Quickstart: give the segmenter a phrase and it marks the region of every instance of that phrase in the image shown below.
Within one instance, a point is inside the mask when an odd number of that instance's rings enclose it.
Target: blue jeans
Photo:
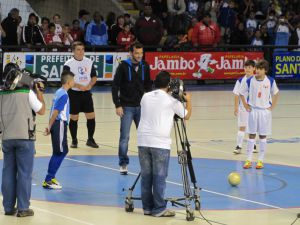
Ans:
[[[12,140],[4,140],[2,143],[3,159],[2,186],[3,204],[5,212],[8,212],[13,210],[17,201],[17,210],[25,210],[29,208],[30,202],[31,191],[32,181],[32,175],[34,159],[35,150],[34,141],[30,140]]]
[[[166,179],[168,175],[168,171],[170,155],[170,149],[164,149],[148,147],[139,147],[139,158],[141,169],[141,196],[144,213],[146,213],[154,215],[160,213],[166,209],[166,200],[165,202],[164,197],[166,186]]]
[[[119,145],[119,165],[121,166],[129,164],[129,159],[127,154],[128,152],[128,145],[130,134],[130,128],[133,120],[135,123],[137,129],[140,119],[141,110],[140,107],[123,107],[123,111],[124,115],[121,118],[120,134]]]

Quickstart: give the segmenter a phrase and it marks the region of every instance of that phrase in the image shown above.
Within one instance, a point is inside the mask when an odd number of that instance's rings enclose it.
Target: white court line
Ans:
[[[221,193],[219,192],[212,191],[205,189],[201,189],[201,191],[217,195],[234,199],[251,203],[255,204],[269,207],[274,209],[278,209],[288,211],[290,212],[290,210],[282,208],[277,206],[264,203],[256,201],[254,201],[238,197]],[[106,169],[119,172],[119,169],[117,169],[110,167],[100,165],[83,161],[70,158],[66,157],[67,160],[76,162],[92,166]],[[179,186],[184,186],[181,184],[176,182],[168,181],[167,179],[167,183],[173,184]],[[137,176],[138,175],[137,173],[129,172],[128,173],[128,174]],[[49,155],[49,154],[44,153],[40,153],[40,154]],[[191,188],[193,188],[192,186]]]
[[[44,209],[43,209],[39,207],[31,206],[32,209],[46,213],[59,217],[64,218],[62,219],[67,219],[74,222],[81,224],[90,225],[94,225],[94,224],[81,220],[70,217],[57,213]],[[3,196],[1,196],[0,195],[1,199],[3,199]]]

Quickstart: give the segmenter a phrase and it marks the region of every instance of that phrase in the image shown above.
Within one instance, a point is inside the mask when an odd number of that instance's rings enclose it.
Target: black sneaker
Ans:
[[[94,148],[99,148],[99,146],[95,141],[94,139],[88,139],[86,143],[87,146]]]
[[[34,211],[31,209],[26,209],[28,210],[23,210],[19,211],[18,209],[17,216],[18,217],[22,217],[33,216],[34,215]]]
[[[5,211],[4,215],[12,216],[16,214],[17,213],[17,209],[15,207],[13,210],[9,211]]]
[[[72,142],[70,146],[72,148],[77,148],[78,146],[78,140],[76,139],[77,140],[72,140]]]

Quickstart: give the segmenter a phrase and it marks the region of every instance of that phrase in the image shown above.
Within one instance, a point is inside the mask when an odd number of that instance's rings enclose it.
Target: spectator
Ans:
[[[237,14],[235,10],[234,11],[235,3],[233,0],[229,0],[228,4],[225,0],[221,6],[219,10],[218,23],[221,27],[221,36],[224,37],[224,41],[227,43],[229,40],[229,35],[234,28],[235,27],[236,17]]]
[[[130,25],[129,23],[125,23],[124,26],[124,30],[120,32],[119,33],[117,39],[117,44],[122,46],[124,50],[128,51],[130,46],[132,45],[135,39],[134,35],[131,33],[130,29]]]
[[[3,37],[2,44],[5,45],[18,45],[18,41],[17,30],[19,23],[19,19],[18,21],[19,15],[19,11],[17,8],[13,8],[5,19],[2,21],[1,25],[6,35],[7,36]]]
[[[180,51],[184,51],[190,49],[191,47],[190,43],[188,41],[188,35],[186,34],[180,34],[176,35],[169,35],[166,40],[164,44],[165,47],[167,47],[167,49],[177,50]]]
[[[115,23],[116,19],[116,14],[114,12],[110,12],[107,14],[106,21],[108,36],[109,43],[111,46],[111,33],[112,27]]]
[[[139,18],[136,22],[135,27],[135,33],[138,41],[144,45],[158,45],[162,37],[163,33],[163,29],[162,24],[158,17],[154,16],[152,12],[152,8],[150,4],[146,4],[144,8],[144,15]]]
[[[187,10],[188,14],[195,17],[196,16],[197,16],[199,8],[199,1],[195,0],[191,0],[187,1]]]
[[[87,27],[85,38],[86,44],[89,45],[107,45],[108,40],[107,27],[105,23],[101,18],[102,18],[101,14],[97,11],[96,11],[93,16],[93,20],[89,24]]]
[[[84,34],[83,30],[80,29],[80,24],[79,20],[75,19],[76,20],[73,20],[72,24],[72,28],[70,32],[71,35],[73,39],[73,41],[78,41],[83,42],[84,40]]]
[[[293,50],[298,51],[300,51],[300,25],[300,20],[299,20],[296,27],[295,26],[295,30],[293,31],[289,41],[289,45],[298,45],[299,47],[299,48]]]
[[[125,20],[123,15],[121,15],[117,17],[117,23],[113,25],[112,25],[110,38],[110,43],[113,45],[117,45],[117,39],[119,32],[121,32],[124,28],[124,26]]]
[[[18,45],[20,45],[22,41],[22,37],[23,27],[24,27],[22,23],[22,18],[20,15],[18,18],[17,36]]]
[[[184,0],[167,0],[167,2],[168,12],[172,15],[179,15],[185,13],[186,9],[186,5]]]
[[[69,45],[68,46],[72,44],[74,40],[73,39],[72,35],[70,33],[70,28],[69,24],[64,24],[63,28],[62,29],[61,39],[63,44],[65,45]]]
[[[33,13],[32,12],[29,16],[27,25],[24,27],[22,37],[22,42],[29,45],[44,45],[45,43],[42,33],[38,25],[37,24],[37,19],[38,17]]]
[[[286,18],[283,15],[279,17],[278,23],[275,29],[275,45],[280,46],[280,45],[285,46],[283,45],[288,45],[289,41],[290,31],[293,31],[293,28],[289,23]],[[279,50],[288,50],[286,49],[276,49]]]
[[[84,31],[85,31],[86,25],[89,21],[89,17],[90,13],[87,10],[83,9],[79,11],[78,16],[80,23],[80,28]]]
[[[275,12],[276,11],[270,11],[266,20],[261,23],[261,25],[266,25],[267,27],[267,31],[269,35],[270,39],[270,44],[273,44],[274,42],[274,37],[275,29],[277,22],[277,18]]]
[[[2,43],[2,38],[6,36],[6,34],[1,25],[0,23],[0,46]]]
[[[59,14],[55,14],[53,17],[53,22],[55,25],[55,34],[60,35],[62,32],[62,27],[60,23],[61,17]]]
[[[49,29],[50,19],[46,17],[42,17],[41,21],[41,25],[40,29],[44,37],[45,37],[46,34],[49,33]]]
[[[251,45],[254,46],[262,46],[264,44],[262,39],[261,38],[261,34],[260,30],[256,30],[255,33],[254,38],[252,40]]]
[[[206,13],[204,16],[203,20],[196,24],[193,30],[192,42],[195,47],[208,45],[211,46],[216,46],[220,41],[220,30],[217,24],[212,21],[210,13]]]
[[[124,16],[124,23],[125,23],[129,24],[130,28],[131,33],[132,31],[132,30],[134,26],[134,25],[131,20],[131,15],[127,13],[125,13]]]
[[[253,33],[254,33],[254,32],[257,28],[258,24],[256,19],[255,18],[255,12],[253,11],[251,11],[249,17],[246,22],[246,28],[248,32]]]
[[[55,32],[56,28],[54,23],[50,23],[49,26],[49,32],[44,38],[45,41],[47,45],[56,45],[60,46],[62,45],[62,41],[60,35],[57,35]]]
[[[150,3],[151,6],[153,11],[153,14],[157,16],[158,16],[163,22],[165,18],[167,18],[168,7],[167,4],[167,0],[151,0]]]
[[[267,31],[267,27],[266,25],[262,25],[260,28],[261,34],[261,38],[263,41],[264,45],[269,45],[271,44],[269,35]]]
[[[248,38],[246,34],[245,27],[243,22],[239,22],[239,24],[235,27],[230,36],[230,44],[237,45],[245,45],[249,44]]]

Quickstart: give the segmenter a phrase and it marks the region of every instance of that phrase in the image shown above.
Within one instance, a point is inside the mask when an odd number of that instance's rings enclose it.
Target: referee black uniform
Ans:
[[[96,71],[94,67],[93,61],[88,58],[84,56],[82,60],[78,60],[73,57],[67,61],[64,65],[64,70],[69,70],[75,74],[74,80],[76,84],[79,84],[83,86],[87,86],[90,84],[92,77],[96,77]],[[88,113],[93,113],[94,109],[92,95],[91,90],[83,91],[78,88],[74,87],[68,91],[70,102],[70,115],[77,115],[81,112]],[[91,147],[98,148],[99,146],[95,142],[93,137],[95,130],[95,118],[91,119],[87,119],[88,139],[86,144]],[[69,125],[70,132],[72,137],[72,143],[70,147],[77,148],[78,142],[77,138],[78,120],[72,120],[71,118]]]

